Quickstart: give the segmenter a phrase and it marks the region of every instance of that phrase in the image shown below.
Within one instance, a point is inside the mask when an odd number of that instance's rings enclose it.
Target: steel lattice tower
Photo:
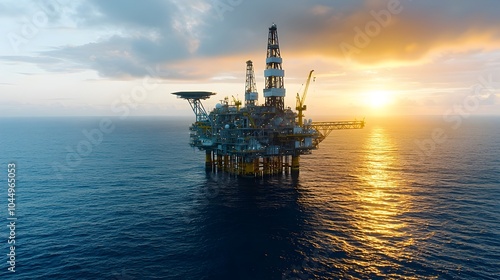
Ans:
[[[254,70],[252,61],[248,60],[246,63],[247,67],[246,68],[246,73],[245,94],[245,105],[247,106],[251,106],[256,105],[256,101],[258,100],[258,95],[256,86]]]
[[[275,107],[281,110],[284,110],[284,100],[286,93],[284,86],[284,71],[282,68],[282,59],[280,53],[279,43],[278,38],[277,27],[274,23],[269,29],[266,64],[266,68],[264,72],[265,80],[265,90],[264,88],[265,105]]]

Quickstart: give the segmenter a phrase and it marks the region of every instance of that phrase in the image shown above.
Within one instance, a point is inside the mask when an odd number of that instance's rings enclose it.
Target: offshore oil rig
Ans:
[[[201,102],[216,94],[212,92],[189,91],[171,93],[188,101],[197,119],[190,128],[190,145],[206,152],[206,170],[214,172],[226,172],[245,177],[256,177],[268,175],[295,173],[299,171],[299,160],[301,155],[310,154],[333,130],[346,129],[362,129],[365,124],[364,120],[325,122],[313,122],[309,120],[304,120],[304,112],[307,108],[304,103],[314,70],[310,70],[302,96],[297,92],[295,113],[290,107],[285,108],[284,100],[286,93],[284,85],[284,73],[278,38],[277,28],[274,23],[269,29],[266,60],[264,97],[265,101],[264,105],[258,105],[258,95],[252,61],[246,61],[245,106],[232,95],[232,103],[227,96],[208,114]]]

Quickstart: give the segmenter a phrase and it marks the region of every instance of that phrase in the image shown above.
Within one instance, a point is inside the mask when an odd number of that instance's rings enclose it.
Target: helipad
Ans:
[[[186,99],[206,99],[210,98],[210,96],[217,94],[213,92],[199,91],[183,91],[181,92],[177,92],[171,93],[178,96],[181,98]]]

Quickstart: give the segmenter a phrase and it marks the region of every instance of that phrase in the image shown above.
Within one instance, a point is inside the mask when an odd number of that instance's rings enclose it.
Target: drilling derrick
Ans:
[[[264,72],[265,82],[264,96],[265,98],[265,105],[277,108],[283,111],[284,105],[284,100],[286,93],[284,86],[284,71],[282,68],[282,59],[280,54],[280,50],[277,29],[277,27],[274,23],[269,29],[266,64],[266,68]]]
[[[258,99],[253,64],[250,60],[246,62],[245,97],[244,108],[238,99],[232,96],[233,101],[231,104],[228,97],[224,98],[211,112],[207,113],[201,101],[209,98],[216,93],[202,91],[198,92],[177,92],[173,94],[188,101],[197,119],[190,128],[190,145],[206,152],[206,170],[213,172],[224,172],[245,177],[253,177],[292,173],[299,172],[299,156],[309,154],[334,130],[363,128],[365,121],[315,122],[303,120],[303,113],[306,109],[305,100],[312,74],[312,70],[309,74],[305,89],[302,95],[297,94],[296,114],[290,107],[285,108],[284,103],[285,92],[284,83],[284,74],[278,40],[277,28],[274,23],[269,29],[266,63],[266,68],[264,72],[265,82],[264,96],[265,104],[260,106],[256,104]]]
[[[252,106],[256,105],[256,101],[258,100],[258,93],[256,87],[255,76],[254,71],[253,64],[251,60],[248,60],[246,63],[247,66],[246,71],[245,95],[245,105],[248,106]]]

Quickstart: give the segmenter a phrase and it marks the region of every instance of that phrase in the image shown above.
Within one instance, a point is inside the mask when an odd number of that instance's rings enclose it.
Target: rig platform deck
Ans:
[[[197,91],[176,92],[172,94],[188,101],[196,117],[196,121],[190,126],[190,145],[206,152],[206,169],[215,172],[226,172],[246,177],[254,177],[299,172],[299,160],[301,155],[310,154],[333,130],[344,129],[362,129],[365,124],[364,120],[360,121],[314,122],[307,120],[303,121],[303,113],[306,109],[304,102],[313,71],[310,71],[306,86],[302,97],[297,94],[296,113],[289,107],[285,108],[284,103],[285,92],[284,83],[284,73],[278,40],[277,27],[273,24],[269,29],[265,75],[264,105],[257,105],[258,98],[252,61],[246,61],[245,105],[234,97],[231,105],[227,97],[212,110],[208,114],[201,101],[209,98],[216,94],[212,92]]]

